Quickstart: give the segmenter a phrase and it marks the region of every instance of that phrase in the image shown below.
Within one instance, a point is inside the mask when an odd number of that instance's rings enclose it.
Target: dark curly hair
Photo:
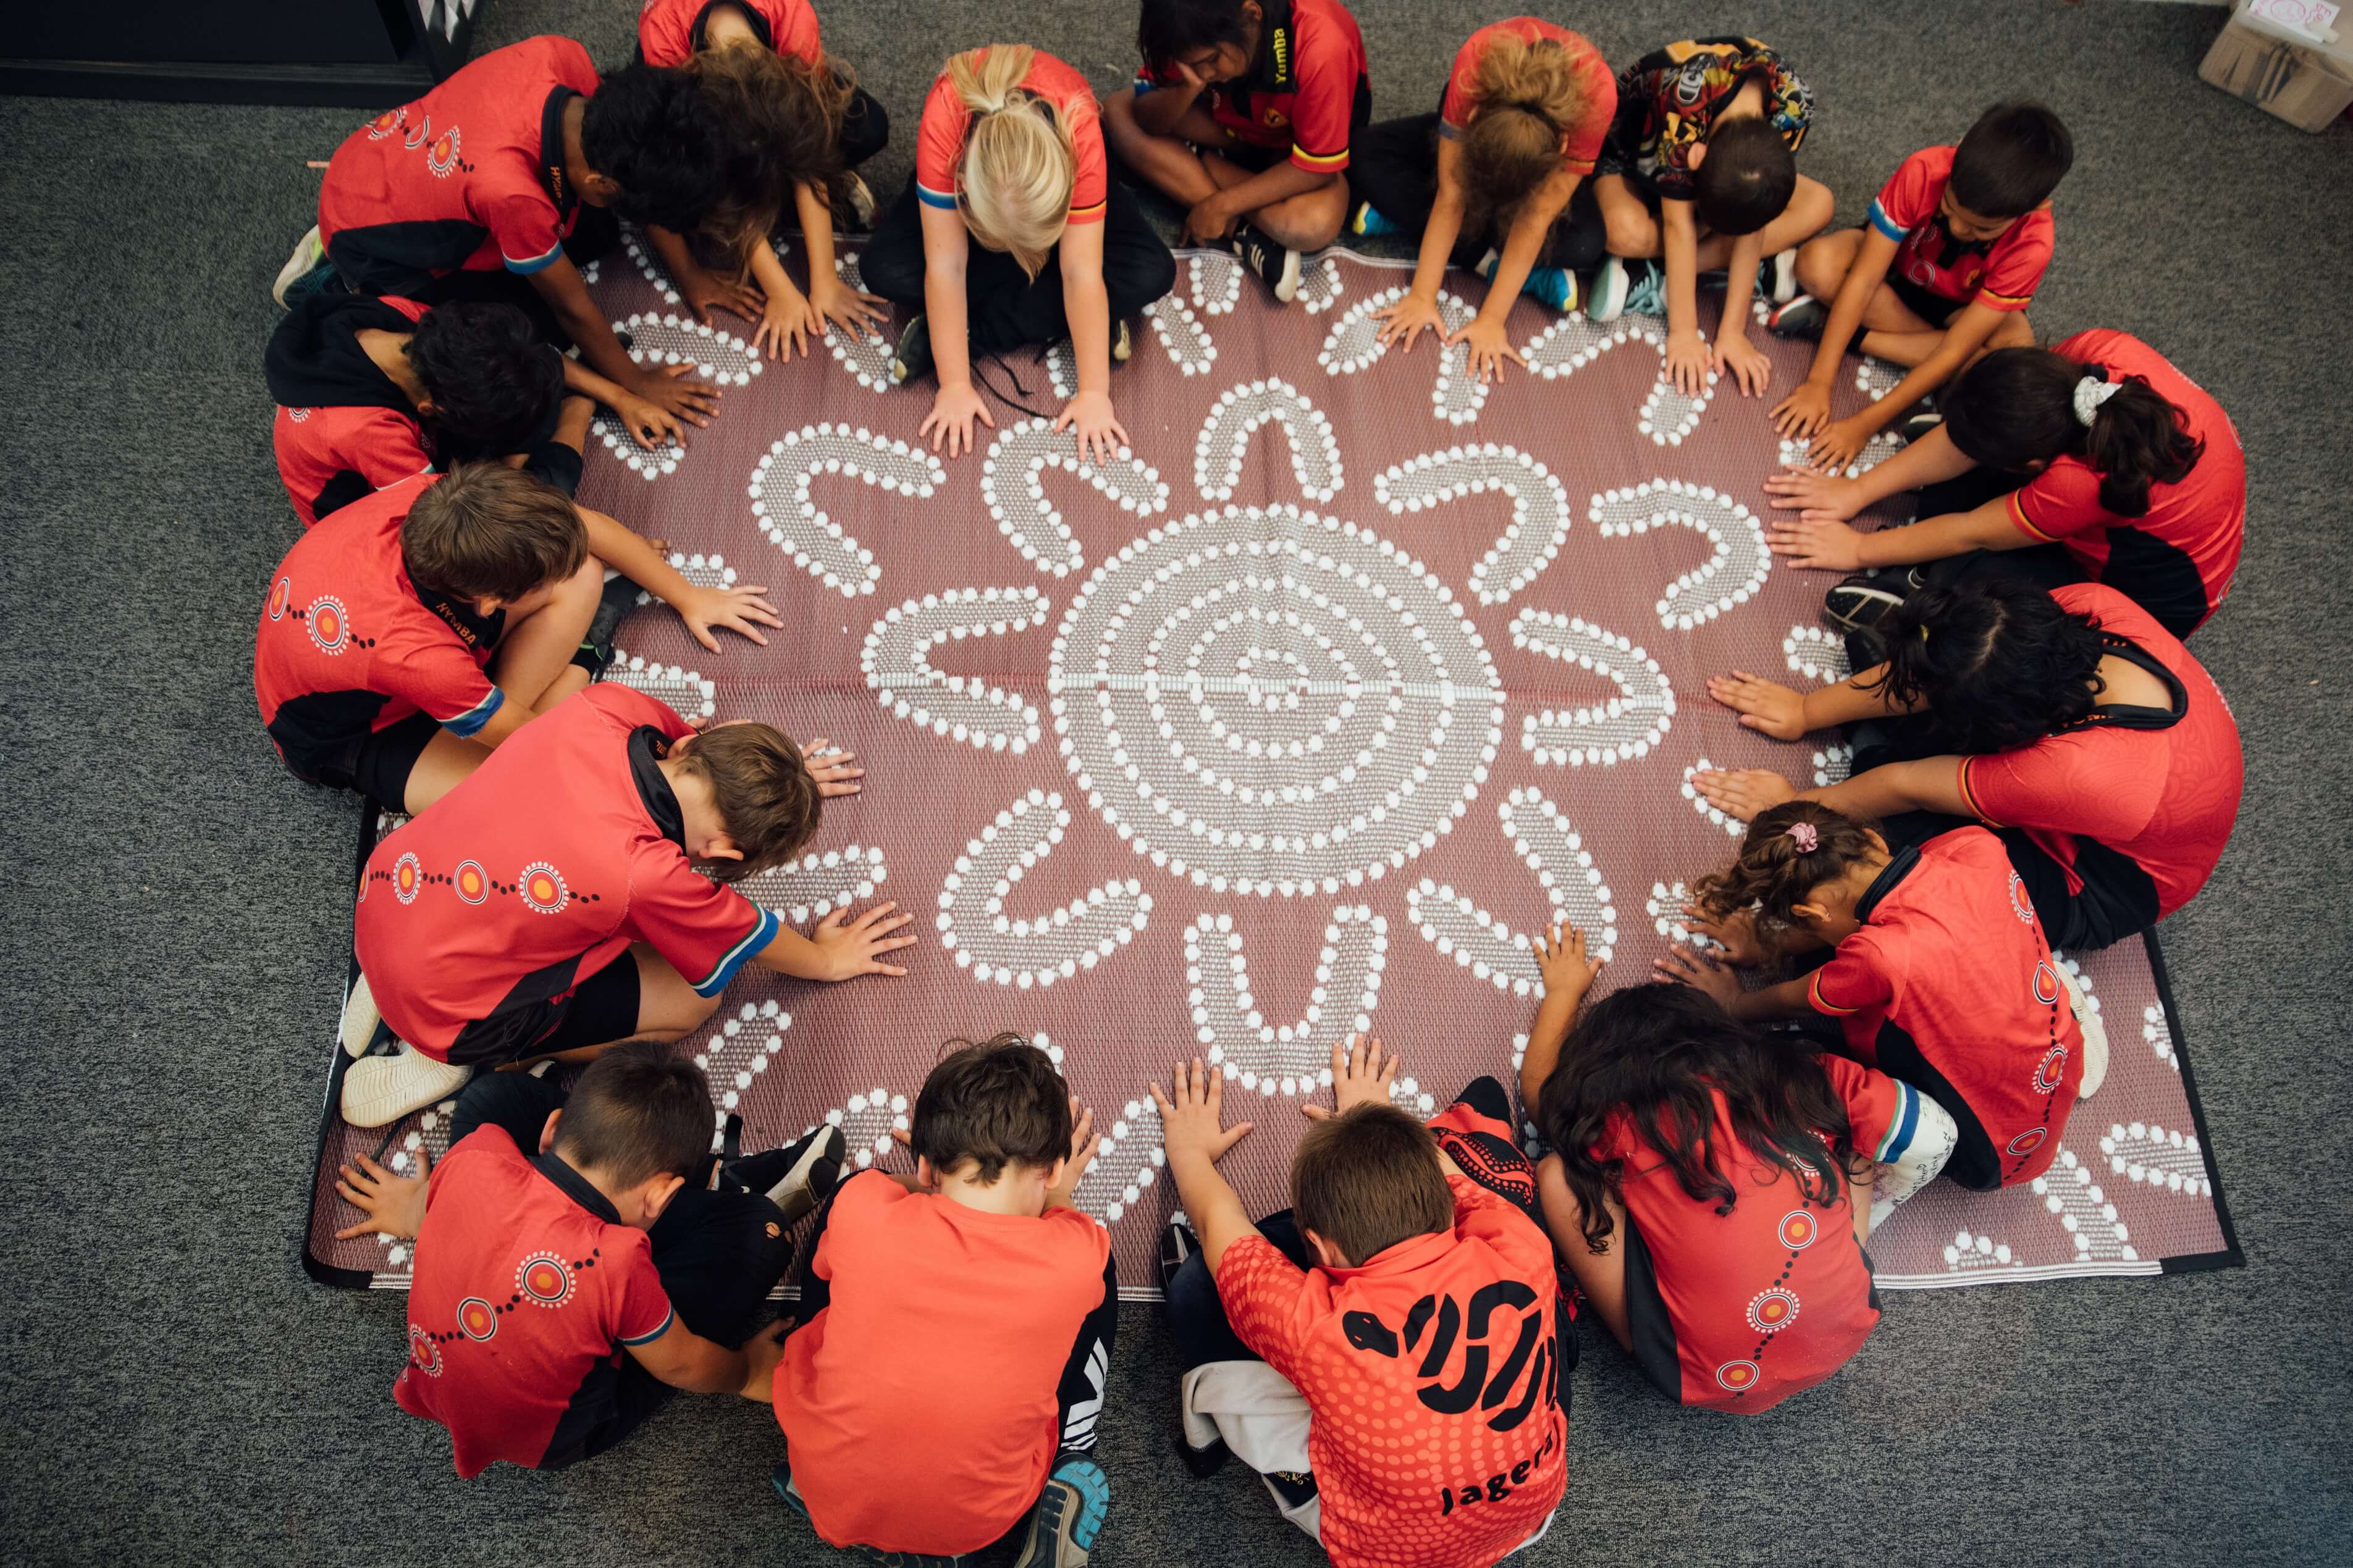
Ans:
[[[1888,652],[1884,673],[1873,688],[1895,705],[1926,711],[1945,745],[1972,754],[2018,750],[2079,722],[2093,710],[2102,688],[2096,671],[2105,647],[2095,618],[2066,611],[2044,590],[2006,578],[1961,586],[1923,590],[1905,601],[1883,623]]]
[[[1604,1252],[1614,1226],[1604,1196],[1623,1202],[1623,1158],[1598,1159],[1592,1152],[1623,1116],[1641,1142],[1662,1157],[1687,1195],[1729,1215],[1743,1194],[1728,1163],[1739,1155],[1717,1143],[1715,1093],[1723,1095],[1734,1133],[1749,1156],[1792,1177],[1807,1200],[1828,1207],[1838,1201],[1846,1173],[1859,1163],[1846,1110],[1811,1048],[1796,1039],[1767,1042],[1701,992],[1679,984],[1658,982],[1620,989],[1586,1011],[1566,1043],[1556,1067],[1540,1092],[1536,1119],[1584,1212],[1584,1237],[1589,1250]]]
[[[1941,402],[1947,434],[1963,455],[1984,467],[2021,473],[2070,453],[2080,457],[2100,476],[2099,504],[2117,518],[2145,516],[2152,483],[2179,483],[2190,473],[2204,451],[2204,442],[2189,434],[2183,412],[2140,376],[2128,374],[2097,409],[2088,428],[2074,415],[2075,386],[2086,377],[2109,380],[2112,373],[2099,363],[2078,363],[2050,349],[2020,347],[1995,351],[1976,361],[1946,392]]]
[[[581,131],[583,153],[591,169],[613,180],[620,189],[611,204],[616,214],[635,222],[682,232],[693,229],[717,203],[723,188],[727,142],[725,131],[694,78],[685,71],[632,64],[607,76],[586,105]]]
[[[1706,153],[1693,176],[1693,196],[1696,218],[1715,233],[1736,237],[1759,231],[1787,209],[1797,184],[1794,155],[1779,131],[1762,117],[1748,117],[1722,125],[1706,138]]]
[[[1869,826],[1813,801],[1793,800],[1763,811],[1751,822],[1737,857],[1728,868],[1702,878],[1693,888],[1694,901],[1714,921],[1743,910],[1756,908],[1760,926],[1785,929],[1794,924],[1792,910],[1820,887],[1837,879],[1876,849]],[[1806,851],[1788,831],[1800,822],[1814,826],[1814,848]]]
[[[1205,49],[1228,43],[1245,44],[1247,29],[1241,12],[1243,0],[1143,0],[1139,14],[1137,42],[1147,67],[1160,67]]]
[[[429,310],[417,321],[405,348],[406,359],[431,400],[432,411],[425,422],[437,466],[446,469],[466,461],[522,451],[547,422],[564,394],[564,359],[553,347],[535,339],[530,319],[515,306],[490,303],[449,303]]]

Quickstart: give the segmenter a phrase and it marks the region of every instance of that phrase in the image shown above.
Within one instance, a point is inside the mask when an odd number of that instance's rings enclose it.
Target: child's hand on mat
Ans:
[[[683,365],[651,367],[641,372],[635,385],[627,389],[632,401],[616,411],[643,447],[652,447],[668,439],[684,446],[684,422],[706,428],[717,409],[719,391],[700,382],[685,380],[697,367]]]
[[[1776,553],[1789,557],[1794,567],[1853,573],[1863,566],[1861,552],[1862,534],[1844,521],[1806,514],[1797,518],[1772,517],[1766,527],[1768,548]]]
[[[1331,1055],[1335,1106],[1329,1110],[1315,1104],[1303,1103],[1300,1109],[1310,1120],[1322,1120],[1345,1113],[1359,1104],[1388,1104],[1393,1082],[1400,1065],[1399,1058],[1387,1055],[1378,1038],[1352,1034],[1346,1040],[1334,1043]]]
[[[854,765],[854,753],[832,746],[825,738],[819,737],[801,747],[805,768],[817,784],[821,799],[860,793],[864,769]]]
[[[955,457],[965,451],[976,450],[977,435],[975,421],[994,430],[995,423],[976,390],[968,383],[952,386],[943,384],[937,392],[931,410],[919,427],[919,439],[929,437],[932,450],[940,452],[944,439],[946,456]]]
[[[1579,928],[1563,921],[1547,932],[1538,931],[1533,942],[1546,1001],[1557,999],[1568,1005],[1572,1015],[1603,966],[1603,961],[1588,956],[1587,939]]]
[[[1735,971],[1708,955],[1678,945],[1654,963],[1654,974],[1659,980],[1686,984],[1708,995],[1728,1010],[1744,990]]]
[[[1076,1189],[1099,1152],[1103,1139],[1094,1131],[1094,1117],[1091,1108],[1082,1107],[1077,1096],[1071,1095],[1069,1101],[1073,1121],[1073,1130],[1069,1158],[1060,1181],[1047,1191],[1046,1205],[1048,1208],[1074,1206],[1072,1200]]]
[[[850,289],[838,278],[819,279],[807,296],[818,315],[855,337],[879,339],[890,318],[889,303],[878,296]]]
[[[1792,689],[1736,669],[1728,676],[1709,678],[1706,682],[1708,696],[1720,704],[1736,711],[1741,726],[1780,741],[1797,741],[1807,731],[1803,696]]]
[[[1843,521],[1852,518],[1865,504],[1860,481],[1795,465],[1767,476],[1762,483],[1775,511],[1798,511],[1802,520]]]
[[[913,935],[892,935],[913,921],[912,914],[891,915],[896,903],[887,901],[878,904],[852,921],[847,906],[836,911],[812,928],[809,940],[823,953],[825,973],[819,978],[837,982],[869,973],[904,976],[905,967],[883,963],[878,955],[913,945]]]
[[[1714,353],[1696,329],[1669,332],[1664,349],[1662,374],[1680,391],[1688,395],[1696,395],[1704,389],[1709,375]]]
[[[1769,382],[1771,363],[1768,356],[1751,343],[1745,335],[1736,332],[1720,337],[1714,348],[1711,363],[1715,372],[1730,376],[1743,395],[1758,395],[1765,392]]]
[[[387,1171],[366,1154],[356,1155],[356,1162],[341,1164],[336,1187],[338,1194],[365,1216],[363,1221],[337,1231],[334,1239],[344,1240],[375,1233],[403,1239],[415,1238],[425,1216],[427,1185],[431,1162],[421,1148],[417,1152],[417,1170],[414,1176],[403,1177]]]
[[[716,654],[721,649],[714,632],[719,629],[733,630],[759,646],[766,647],[766,639],[756,629],[757,625],[781,629],[781,622],[773,605],[763,596],[767,590],[762,585],[691,587],[674,607],[692,637],[706,649]]]
[[[823,336],[826,320],[808,297],[789,286],[768,297],[752,342],[754,353],[765,352],[772,358],[788,363],[796,352],[812,355],[815,342]]]
[[[746,1377],[738,1390],[742,1397],[765,1404],[772,1402],[774,1373],[782,1357],[786,1337],[795,1326],[795,1320],[786,1317],[767,1324],[754,1333],[743,1348],[746,1364]]]
[[[1117,421],[1108,392],[1082,390],[1071,398],[1051,427],[1056,434],[1068,428],[1074,431],[1082,461],[1109,463],[1117,456],[1119,448],[1129,444],[1128,435]]]
[[[712,310],[725,310],[748,321],[758,321],[763,299],[757,289],[743,282],[723,280],[699,269],[692,277],[677,279],[681,300],[702,325],[711,325]]]
[[[1525,368],[1525,360],[1509,345],[1503,320],[1490,321],[1482,315],[1443,340],[1450,344],[1461,343],[1468,346],[1468,370],[1482,385],[1501,381],[1503,364],[1507,361]]]
[[[1398,300],[1372,313],[1372,318],[1383,323],[1377,335],[1377,344],[1398,343],[1403,352],[1409,353],[1414,340],[1425,330],[1432,331],[1443,343],[1447,333],[1435,297],[1410,291]]]
[[[1149,1087],[1161,1116],[1164,1150],[1173,1166],[1194,1156],[1212,1164],[1253,1128],[1249,1121],[1240,1121],[1229,1128],[1221,1128],[1221,1074],[1195,1058],[1188,1067],[1179,1062],[1173,1076],[1173,1091],[1164,1091],[1156,1082]]]
[[[1721,917],[1713,916],[1694,900],[1683,904],[1683,913],[1690,929],[1713,940],[1724,949],[1719,960],[1736,968],[1751,968],[1762,965],[1769,955],[1757,934],[1753,912],[1739,909]]]
[[[1797,792],[1784,776],[1765,769],[1704,770],[1695,773],[1694,781],[1701,795],[1714,806],[1741,821],[1749,822],[1764,811],[1795,798]]]
[[[1874,432],[1854,417],[1830,422],[1813,439],[1808,454],[1809,462],[1824,473],[1838,474],[1852,464]]]
[[[1777,433],[1788,439],[1804,439],[1820,430],[1830,420],[1830,389],[1810,380],[1802,383],[1773,410],[1772,417]]]
[[[1225,237],[1239,216],[1239,211],[1228,199],[1225,192],[1219,192],[1193,205],[1187,213],[1185,226],[1185,237],[1204,241],[1216,241]]]

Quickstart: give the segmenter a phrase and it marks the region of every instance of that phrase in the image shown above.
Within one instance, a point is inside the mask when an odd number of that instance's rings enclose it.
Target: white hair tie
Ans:
[[[2121,388],[2121,384],[2108,381],[2101,377],[2087,375],[2078,381],[2073,391],[2073,405],[2074,415],[2080,424],[2088,428],[2094,424],[2098,409]]]

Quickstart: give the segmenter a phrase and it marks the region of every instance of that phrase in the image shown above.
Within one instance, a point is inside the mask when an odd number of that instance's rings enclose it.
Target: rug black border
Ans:
[[[325,1263],[313,1253],[311,1242],[319,1172],[336,1117],[342,1081],[351,1058],[343,1051],[339,1037],[331,1040],[330,1073],[320,1112],[319,1123],[305,1188],[298,1245],[303,1272],[315,1283],[343,1289],[366,1289],[372,1288],[373,1273]],[[353,859],[353,885],[355,889],[374,847],[382,808],[373,800],[364,800]],[[354,953],[350,959],[346,977],[346,994],[360,973]]]

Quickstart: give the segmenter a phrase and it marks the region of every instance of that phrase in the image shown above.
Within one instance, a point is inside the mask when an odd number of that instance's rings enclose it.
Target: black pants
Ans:
[[[852,87],[846,107],[841,132],[837,144],[845,167],[854,168],[882,150],[888,142],[890,120],[882,106],[862,88]]]
[[[359,293],[406,298],[428,306],[457,302],[507,303],[522,310],[531,320],[535,336],[564,350],[575,346],[551,308],[527,276],[504,268],[458,269],[438,277],[392,258],[373,254],[337,254],[338,246],[330,246],[329,256],[338,273],[326,286]],[[564,255],[578,267],[605,256],[619,243],[619,222],[608,209],[583,205],[572,234],[563,241]]]
[[[974,241],[966,262],[967,341],[972,353],[1003,353],[1026,345],[1046,345],[1071,336],[1057,253],[1050,254],[1033,281],[1009,254],[991,251]],[[1124,185],[1110,184],[1104,224],[1103,272],[1111,319],[1116,322],[1167,293],[1175,282],[1175,259]],[[925,266],[919,199],[913,181],[887,211],[860,258],[860,272],[868,290],[917,311],[923,310]]]
[[[2047,543],[2010,551],[1975,550],[1920,565],[1922,578],[1929,586],[1952,587],[2002,581],[2049,590],[2088,580],[2080,563],[2060,544]],[[1925,487],[1918,492],[1916,515],[1920,520],[1970,511],[2019,489],[2028,477],[1980,466],[1954,478]]]
[[[762,1194],[709,1191],[691,1179],[672,1199],[649,1232],[652,1257],[665,1292],[686,1329],[730,1348],[740,1348],[767,1318],[767,1298],[792,1261],[793,1241],[777,1208]],[[566,1098],[552,1067],[543,1078],[517,1071],[479,1073],[459,1095],[450,1122],[452,1144],[485,1123],[504,1129],[526,1156],[535,1154],[548,1117]],[[675,1392],[626,1354],[608,1388],[581,1391],[600,1405],[579,1443],[552,1453],[542,1468],[555,1468],[602,1453],[625,1438]]]
[[[1440,116],[1434,112],[1377,122],[1357,135],[1347,173],[1353,196],[1417,237],[1429,223],[1437,195],[1437,141]],[[1567,208],[1555,219],[1535,261],[1536,266],[1587,270],[1599,264],[1604,253],[1606,231],[1589,178],[1581,180]],[[1466,224],[1449,256],[1451,266],[1473,268],[1490,247],[1501,250],[1508,236],[1492,223],[1474,230]]]

